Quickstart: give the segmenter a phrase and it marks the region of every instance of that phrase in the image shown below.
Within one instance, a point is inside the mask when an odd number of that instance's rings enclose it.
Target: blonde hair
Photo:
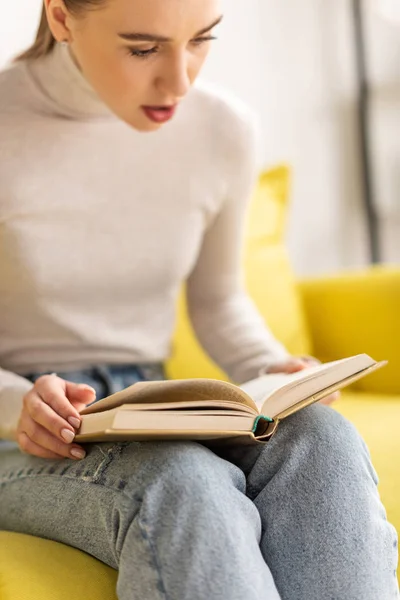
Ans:
[[[16,61],[27,60],[33,60],[41,58],[51,53],[56,43],[56,41],[50,29],[48,22],[45,8],[43,7],[39,26],[35,40],[32,46],[15,58]],[[86,9],[94,8],[102,4],[104,4],[105,0],[64,0],[65,7],[72,13],[78,14],[77,13],[82,12]]]

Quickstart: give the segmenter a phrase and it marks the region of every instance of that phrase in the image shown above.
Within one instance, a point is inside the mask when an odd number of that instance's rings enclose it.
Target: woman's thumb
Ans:
[[[83,405],[89,404],[95,400],[96,396],[96,390],[92,386],[85,384],[79,384],[72,382],[66,382],[66,395],[70,401],[74,400]]]
[[[267,372],[272,374],[277,373],[282,373],[291,374],[302,370],[307,368],[307,363],[300,358],[296,357],[289,357],[289,358],[276,363],[270,366]]]
[[[303,360],[300,358],[294,357],[290,359],[286,365],[286,367],[285,372],[289,374],[298,372],[307,368],[308,364]]]

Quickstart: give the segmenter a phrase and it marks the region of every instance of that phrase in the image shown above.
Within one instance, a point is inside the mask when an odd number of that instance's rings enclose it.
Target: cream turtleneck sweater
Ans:
[[[53,53],[40,61],[17,63],[0,75],[0,438],[12,437],[25,394],[33,385],[22,375],[36,370],[67,371],[101,363],[141,363],[163,361],[170,355],[177,296],[183,281],[187,281],[189,315],[198,338],[209,355],[238,383],[253,378],[262,367],[289,354],[272,336],[244,290],[240,264],[244,217],[257,174],[254,119],[247,107],[210,84],[196,82],[173,119],[156,132],[140,133],[118,119],[102,102],[74,64],[67,47],[57,46]]]

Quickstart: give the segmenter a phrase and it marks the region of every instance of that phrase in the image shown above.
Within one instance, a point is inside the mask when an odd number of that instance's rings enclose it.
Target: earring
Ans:
[[[68,40],[63,40],[59,43],[63,46],[67,46],[68,44]]]

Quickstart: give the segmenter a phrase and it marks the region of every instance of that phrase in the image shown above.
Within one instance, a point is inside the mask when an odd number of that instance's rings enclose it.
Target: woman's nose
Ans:
[[[163,70],[159,77],[158,88],[162,90],[165,96],[176,101],[183,98],[188,92],[191,86],[189,58],[182,51],[179,55],[169,59],[164,65]]]

